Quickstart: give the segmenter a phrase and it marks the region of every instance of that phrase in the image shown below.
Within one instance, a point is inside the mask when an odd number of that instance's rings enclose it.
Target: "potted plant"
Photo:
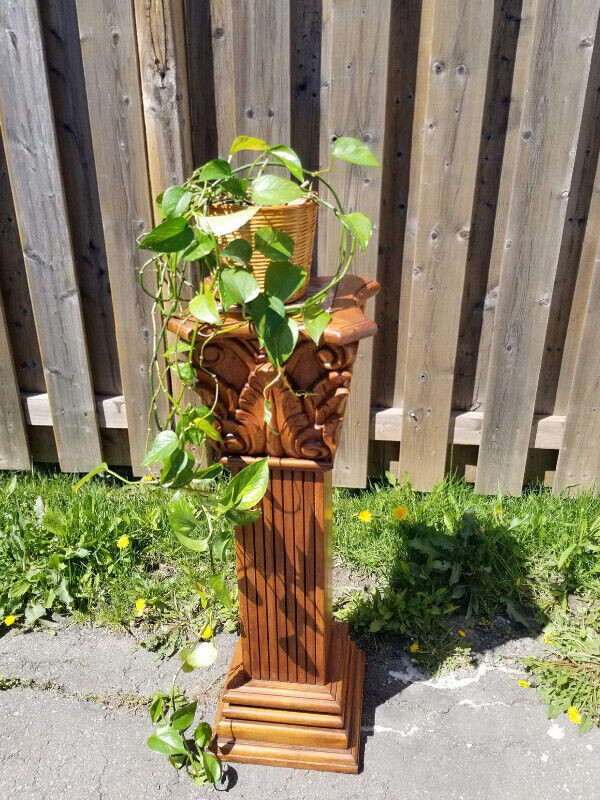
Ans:
[[[232,526],[250,526],[260,515],[259,505],[269,481],[268,455],[292,455],[301,458],[333,457],[337,440],[327,416],[339,430],[355,346],[318,348],[331,317],[331,292],[347,273],[357,245],[364,251],[373,232],[370,220],[360,212],[346,213],[327,177],[336,158],[365,167],[380,166],[370,150],[356,138],[338,137],[333,146],[330,164],[322,170],[307,171],[292,148],[240,135],[233,141],[228,159],[213,159],[195,170],[181,186],[171,186],[156,198],[162,221],[137,244],[153,254],[140,271],[141,288],[153,298],[154,348],[151,369],[152,413],[160,430],[142,463],[159,471],[142,479],[145,488],[175,490],[168,507],[169,522],[182,545],[209,556],[212,574],[200,598],[210,619],[198,644],[181,652],[181,663],[169,693],[157,693],[150,712],[155,729],[148,746],[168,756],[174,767],[184,768],[197,783],[219,781],[221,765],[207,749],[212,737],[210,726],[201,722],[190,739],[184,735],[194,720],[195,704],[183,702],[174,689],[178,674],[214,661],[212,601],[231,606],[231,598],[221,563],[232,540]],[[339,260],[330,278],[318,281],[308,290],[318,205],[339,219],[340,227]],[[262,455],[228,477],[219,461],[207,466],[197,463],[194,449],[208,442],[221,452]],[[309,384],[294,375],[292,354],[299,351],[299,336],[309,341],[327,380]],[[219,343],[227,344],[232,361],[214,367]],[[318,441],[311,435],[306,413],[322,420]],[[187,388],[200,391],[204,404],[185,403]],[[241,151],[253,154],[242,166],[234,166],[233,159]],[[160,392],[167,398],[167,413],[161,418],[157,399]],[[227,422],[227,409],[241,415],[241,427]],[[371,323],[356,338],[374,333]],[[82,480],[109,468],[104,463]],[[274,395],[279,417],[273,420]],[[317,189],[324,185],[327,197]]]

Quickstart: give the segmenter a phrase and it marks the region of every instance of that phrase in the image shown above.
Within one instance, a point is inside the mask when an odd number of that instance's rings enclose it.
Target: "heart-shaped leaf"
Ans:
[[[339,217],[342,222],[350,231],[358,243],[361,250],[364,252],[370,240],[372,233],[372,224],[370,219],[365,215],[359,212],[355,212],[347,215],[340,214]]]
[[[216,300],[210,291],[204,291],[200,292],[190,301],[189,308],[190,313],[198,319],[209,324],[220,325],[221,321]]]
[[[269,149],[270,154],[287,168],[293,176],[302,182],[304,177],[300,160],[296,152],[291,148],[285,145],[277,145]]]
[[[381,165],[368,147],[362,142],[355,138],[343,136],[336,139],[332,151],[334,156],[338,158],[357,165],[373,167],[380,167]]]
[[[229,259],[233,260],[245,266],[249,264],[252,254],[252,248],[248,241],[242,238],[236,239],[227,244],[220,253],[220,256]]]
[[[208,781],[213,784],[218,783],[221,778],[222,772],[221,762],[213,755],[203,749],[202,754],[202,760],[206,776]]]
[[[144,249],[159,253],[169,253],[178,252],[186,249],[194,240],[194,234],[192,229],[185,218],[180,217],[171,217],[167,219],[151,231],[143,238],[138,246],[140,249]]]
[[[229,483],[224,498],[224,504],[243,510],[250,509],[261,500],[267,488],[269,475],[268,466],[268,458],[264,458],[251,463],[243,468]]]
[[[231,177],[232,173],[231,167],[227,161],[217,158],[206,163],[202,168],[199,175],[199,180],[205,182],[205,181],[218,180]]]
[[[179,492],[176,492],[167,507],[167,511],[169,523],[174,532],[182,534],[186,536],[198,531],[200,527],[200,523],[195,516],[193,507],[187,498]]]
[[[202,216],[196,217],[196,222],[199,228],[206,232],[212,232],[214,236],[218,237],[227,235],[236,231],[249,221],[259,210],[259,206],[249,206],[238,211],[220,215]]]
[[[219,602],[227,608],[231,608],[232,603],[224,572],[210,574],[208,580],[210,586]]]
[[[258,337],[262,345],[266,339],[270,339],[275,333],[277,329],[282,323],[285,317],[285,308],[283,302],[277,297],[260,294],[250,303],[250,311]]]
[[[157,728],[152,736],[148,739],[148,747],[158,753],[171,756],[171,755],[186,754],[185,744],[180,734],[174,728],[169,725],[165,725]]]
[[[265,341],[265,347],[268,357],[272,364],[281,365],[289,358],[295,348],[298,337],[298,326],[295,320],[287,316],[284,321],[271,339]]]
[[[291,259],[294,249],[294,240],[289,235],[278,229],[269,226],[265,226],[256,231],[254,239],[254,247],[268,258],[279,261]]]
[[[162,196],[161,202],[161,206],[163,213],[166,217],[175,217],[180,216],[188,209],[192,195],[181,186],[175,185],[165,190]]]
[[[189,262],[196,261],[208,255],[213,250],[214,246],[212,238],[206,233],[198,229],[194,229],[194,241],[182,252],[182,259]]]
[[[307,275],[306,271],[300,267],[288,261],[272,261],[267,270],[265,276],[265,292],[270,295],[277,297],[284,302],[290,297],[297,292],[304,283]]]
[[[230,268],[222,270],[219,276],[219,290],[222,303],[224,308],[228,309],[231,305],[247,303],[256,298],[260,290],[257,282],[253,275],[243,269]]]
[[[256,178],[252,183],[251,194],[253,202],[259,205],[270,206],[287,204],[304,196],[306,194],[297,184],[290,180],[276,175],[268,174]]]
[[[200,748],[208,747],[213,737],[211,726],[206,722],[201,722],[194,731],[193,737],[196,745]]]
[[[175,432],[170,430],[163,430],[155,438],[149,451],[141,462],[141,466],[148,466],[162,461],[174,452],[178,446],[178,438]]]
[[[244,150],[263,151],[269,148],[268,147],[267,143],[260,139],[254,137],[244,136],[242,135],[235,138],[230,149],[230,154],[233,154],[239,151]]]
[[[197,702],[195,701],[182,706],[171,715],[170,722],[171,726],[178,731],[185,731],[193,723],[196,712]]]
[[[305,305],[303,309],[303,321],[305,330],[314,342],[318,345],[321,339],[322,334],[331,320],[331,315],[326,311],[317,305]]]

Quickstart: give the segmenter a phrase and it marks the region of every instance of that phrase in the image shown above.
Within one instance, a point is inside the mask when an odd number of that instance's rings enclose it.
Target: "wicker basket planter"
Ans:
[[[294,249],[292,261],[307,272],[307,277],[305,282],[296,293],[289,298],[288,302],[294,301],[304,296],[309,283],[317,218],[317,203],[311,200],[304,200],[300,202],[275,206],[261,206],[258,212],[244,225],[234,232],[218,238],[219,244],[223,247],[235,239],[244,238],[253,246],[255,233],[266,225],[284,232],[294,240]],[[249,264],[262,292],[263,291],[265,274],[271,260],[258,250],[255,250]],[[213,213],[221,214],[240,210],[239,206],[222,204],[212,207]]]

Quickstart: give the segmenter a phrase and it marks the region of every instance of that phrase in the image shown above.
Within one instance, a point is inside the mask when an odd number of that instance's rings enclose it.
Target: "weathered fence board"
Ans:
[[[383,160],[387,78],[387,60],[390,14],[390,2],[374,4],[359,0],[348,2],[325,0],[323,7],[321,126],[321,164],[328,164],[332,143],[340,135],[351,135],[369,144],[379,160]],[[371,339],[361,341],[354,370],[353,387],[344,421],[344,432],[334,468],[334,479],[337,486],[364,486],[367,478],[368,418],[371,399],[371,367],[373,344]],[[382,179],[379,170],[336,164],[331,174],[331,180],[339,189],[340,198],[348,211],[361,210],[373,220],[374,228],[371,244],[365,253],[356,255],[352,268],[355,273],[376,279]],[[320,218],[318,270],[320,274],[332,274],[338,265],[339,221],[329,216]],[[374,314],[374,301],[368,301],[367,313]]]
[[[512,124],[512,135],[518,143],[513,169],[503,171],[502,182],[508,182],[511,189],[505,227],[496,225],[497,253],[501,259],[499,294],[488,371],[485,412],[478,462],[476,488],[478,492],[520,491],[526,463],[530,429],[567,203],[591,57],[593,40],[582,39],[581,33],[588,21],[598,17],[598,0],[582,2],[527,3],[533,18],[533,34],[530,48],[522,47],[516,55],[527,63],[525,93]],[[548,60],[538,58],[540,52],[552,53]],[[552,96],[556,102],[548,105],[547,96]]]
[[[0,375],[6,390],[0,401],[0,467],[27,466],[30,459],[61,461],[62,469],[81,469],[103,459],[138,469],[149,435],[152,303],[139,289],[138,272],[147,255],[136,248],[136,238],[156,221],[152,198],[209,158],[226,155],[236,133],[293,145],[309,168],[328,162],[333,137],[352,134],[368,142],[383,165],[382,172],[336,163],[331,177],[348,209],[364,211],[374,220],[374,235],[368,251],[356,258],[353,271],[380,280],[383,292],[368,307],[380,326],[380,336],[360,349],[334,480],[339,485],[364,486],[369,469],[407,471],[416,488],[431,489],[448,468],[460,468],[483,491],[520,492],[523,479],[544,475],[557,492],[600,485],[600,430],[596,424],[600,214],[600,46],[596,43],[600,0],[293,0],[44,0],[0,3],[3,36],[0,53],[3,135],[0,163]],[[336,266],[339,228],[335,219],[321,218],[314,270],[328,275]],[[52,271],[22,254],[22,249],[55,265]]]
[[[77,10],[104,233],[107,263],[110,278],[123,389],[126,402],[132,465],[137,473],[146,448],[151,395],[148,372],[152,353],[152,302],[139,290],[138,271],[146,256],[136,248],[136,237],[153,226],[146,152],[143,146],[145,136],[139,78],[133,9],[129,4],[111,0],[77,0]]]
[[[101,460],[101,451],[79,293],[62,179],[38,9],[35,0],[15,1],[0,6],[0,116],[23,253],[44,369],[61,469],[76,471],[89,469]]]
[[[492,4],[460,0],[442,4],[424,0],[421,36],[428,40],[427,65],[428,82],[418,87],[427,94],[422,117],[416,117],[414,122],[422,138],[416,237],[414,249],[407,342],[403,405],[404,409],[399,469],[402,476],[406,472],[416,489],[426,489],[443,477],[445,466],[459,319],[469,239],[492,27]]]

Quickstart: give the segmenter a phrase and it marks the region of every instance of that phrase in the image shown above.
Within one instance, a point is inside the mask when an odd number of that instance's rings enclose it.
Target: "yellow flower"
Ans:
[[[503,512],[502,508],[496,508],[494,513],[495,513],[496,516],[501,517],[503,513]]]
[[[6,626],[10,626],[14,624],[16,620],[15,616],[11,614],[5,617],[4,622]]]
[[[153,480],[153,476],[149,475],[145,475],[142,477],[142,481],[145,482],[152,482]]]
[[[392,514],[394,518],[400,521],[404,520],[408,514],[408,509],[403,506],[397,506],[392,510]]]
[[[517,587],[519,586],[521,581],[520,577],[517,577],[515,581],[515,586]]]
[[[461,637],[466,637],[466,632],[463,630],[459,630],[458,633]]]
[[[122,550],[126,549],[129,545],[130,543],[129,537],[126,535],[122,535],[117,541],[117,547]]]
[[[363,510],[358,514],[358,518],[361,522],[366,523],[370,522],[372,519],[372,515],[370,511],[368,510]]]
[[[139,598],[138,600],[137,598],[135,605],[137,612],[142,613],[144,610],[146,606],[146,600],[143,598]]]
[[[555,636],[555,631],[551,631],[546,634],[544,638],[544,642],[548,645],[550,645],[554,644],[551,637]]]
[[[410,645],[410,652],[415,653],[417,653],[419,650],[419,646],[418,642],[414,642],[414,643]]]
[[[574,706],[570,706],[567,710],[567,714],[569,718],[573,723],[578,724],[581,722],[581,715],[578,710]]]
[[[204,640],[208,640],[212,638],[213,632],[213,631],[210,625],[207,625],[202,632],[201,636]]]
[[[531,685],[530,682],[529,682],[525,680],[519,680],[519,686],[522,688],[530,688]]]

